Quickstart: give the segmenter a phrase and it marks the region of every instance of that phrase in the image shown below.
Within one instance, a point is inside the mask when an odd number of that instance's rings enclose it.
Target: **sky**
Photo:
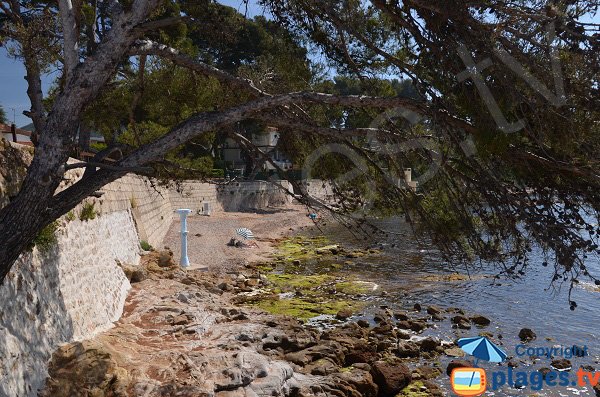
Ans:
[[[30,108],[29,100],[26,93],[27,85],[24,78],[25,74],[25,69],[20,61],[16,61],[8,57],[7,51],[4,47],[0,47],[0,104],[4,107],[8,120],[13,121],[13,108],[14,110],[14,119],[18,128],[32,122],[29,118],[23,115],[23,111]],[[228,5],[236,9],[241,13],[246,13],[246,6],[243,0],[220,0],[220,3]],[[256,0],[249,0],[247,17],[251,17],[263,14],[263,9],[257,4]],[[51,74],[42,77],[42,83],[44,94],[48,90],[56,74]],[[596,15],[593,21],[600,24],[600,15]]]

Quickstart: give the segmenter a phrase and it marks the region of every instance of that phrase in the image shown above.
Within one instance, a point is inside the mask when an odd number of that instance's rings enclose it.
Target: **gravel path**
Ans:
[[[188,219],[188,254],[192,269],[205,266],[211,271],[220,270],[226,271],[236,269],[243,264],[267,259],[268,255],[273,251],[273,242],[277,239],[313,224],[306,216],[306,209],[299,205],[293,205],[288,208],[275,210],[271,213],[244,213],[222,212],[214,213],[210,216],[193,216]],[[226,246],[230,239],[235,236],[235,228],[244,227],[251,229],[255,236],[259,248],[239,248]],[[168,233],[164,240],[164,245],[173,250],[176,260],[180,258],[180,223],[178,219],[172,224]]]

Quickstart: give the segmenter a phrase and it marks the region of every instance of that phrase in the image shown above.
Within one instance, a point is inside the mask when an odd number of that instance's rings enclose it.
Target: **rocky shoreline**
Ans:
[[[418,364],[419,358],[432,359],[453,347],[431,338],[413,338],[433,322],[433,315],[425,315],[421,312],[395,312],[383,309],[374,328],[364,321],[344,323],[330,330],[321,331],[289,316],[273,315],[251,306],[241,306],[233,302],[243,294],[269,287],[268,278],[254,265],[233,274],[222,275],[197,271],[182,272],[162,253],[154,253],[144,258],[142,268],[125,270],[134,283],[123,315],[115,327],[91,340],[64,345],[53,354],[46,387],[40,396],[212,396],[223,397],[246,396],[396,396],[439,396],[444,394],[432,380],[446,370],[434,364]],[[432,307],[428,309],[440,318],[442,314]]]
[[[492,337],[485,329],[491,321],[482,315],[468,315],[459,308],[422,307],[418,303],[404,311],[382,306],[370,321],[352,317],[365,291],[353,280],[346,280],[326,274],[316,276],[276,272],[279,265],[300,266],[316,256],[330,268],[342,258],[376,255],[376,251],[346,251],[337,245],[318,246],[325,241],[295,238],[281,241],[273,262],[249,264],[228,274],[180,270],[169,252],[154,252],[144,258],[140,268],[123,267],[133,286],[122,317],[114,327],[91,340],[64,345],[54,353],[42,397],[61,396],[228,397],[278,396],[317,397],[325,396],[368,397],[419,397],[448,395],[440,386],[453,368],[472,365],[453,341],[422,335],[443,323],[457,330],[471,329],[475,333]],[[327,315],[327,325],[301,321],[319,314]],[[532,337],[532,333],[524,332],[521,338]],[[502,365],[516,366],[520,364],[513,361]],[[281,314],[289,311],[294,317]]]

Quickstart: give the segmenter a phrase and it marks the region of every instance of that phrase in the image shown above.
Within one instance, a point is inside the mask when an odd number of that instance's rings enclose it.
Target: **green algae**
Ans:
[[[404,388],[396,397],[428,397],[432,395],[428,390],[422,391],[421,390],[422,387],[426,385],[421,381],[414,381]]]
[[[323,284],[331,283],[337,279],[333,276],[325,274],[310,275],[288,274],[272,274],[274,273],[265,275],[267,279],[274,288],[277,288],[283,291],[300,289],[305,290],[309,290],[325,285]]]
[[[336,300],[317,302],[313,302],[298,298],[286,299],[264,300],[258,302],[256,306],[272,314],[291,316],[301,320],[305,320],[322,315],[334,315],[343,309],[348,309],[352,310],[358,308],[358,304],[342,300]]]
[[[288,262],[301,261],[305,261],[317,258],[317,250],[322,247],[330,243],[327,237],[323,236],[309,237],[296,236],[284,240],[279,243],[276,248],[277,253],[273,256],[278,260]]]
[[[336,291],[348,295],[362,295],[370,293],[374,291],[375,284],[369,282],[357,281],[343,281],[335,284]]]
[[[355,297],[373,292],[375,284],[353,280],[337,272],[343,269],[344,265],[336,254],[344,254],[343,248],[333,244],[324,236],[309,237],[301,236],[295,236],[281,241],[277,246],[272,262],[259,264],[256,269],[264,275],[268,282],[267,293],[247,303],[273,314],[288,315],[302,320],[306,320],[321,315],[335,315],[342,310],[358,311],[363,307],[364,303],[356,301]],[[356,251],[356,258],[366,253]]]

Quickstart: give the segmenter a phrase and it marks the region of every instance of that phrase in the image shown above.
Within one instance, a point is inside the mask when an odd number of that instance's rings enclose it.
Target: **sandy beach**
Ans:
[[[271,212],[254,213],[218,212],[210,216],[193,216],[188,219],[188,254],[191,265],[191,270],[206,266],[211,271],[230,271],[241,268],[244,264],[267,259],[274,249],[273,242],[277,239],[314,224],[306,215],[306,208],[300,205],[292,205],[287,208],[275,209]],[[250,228],[254,234],[259,248],[237,248],[226,245],[232,237],[240,237],[235,235],[235,229],[241,227]],[[180,223],[177,219],[172,225],[164,241],[164,245],[173,251],[177,261],[180,256]]]

